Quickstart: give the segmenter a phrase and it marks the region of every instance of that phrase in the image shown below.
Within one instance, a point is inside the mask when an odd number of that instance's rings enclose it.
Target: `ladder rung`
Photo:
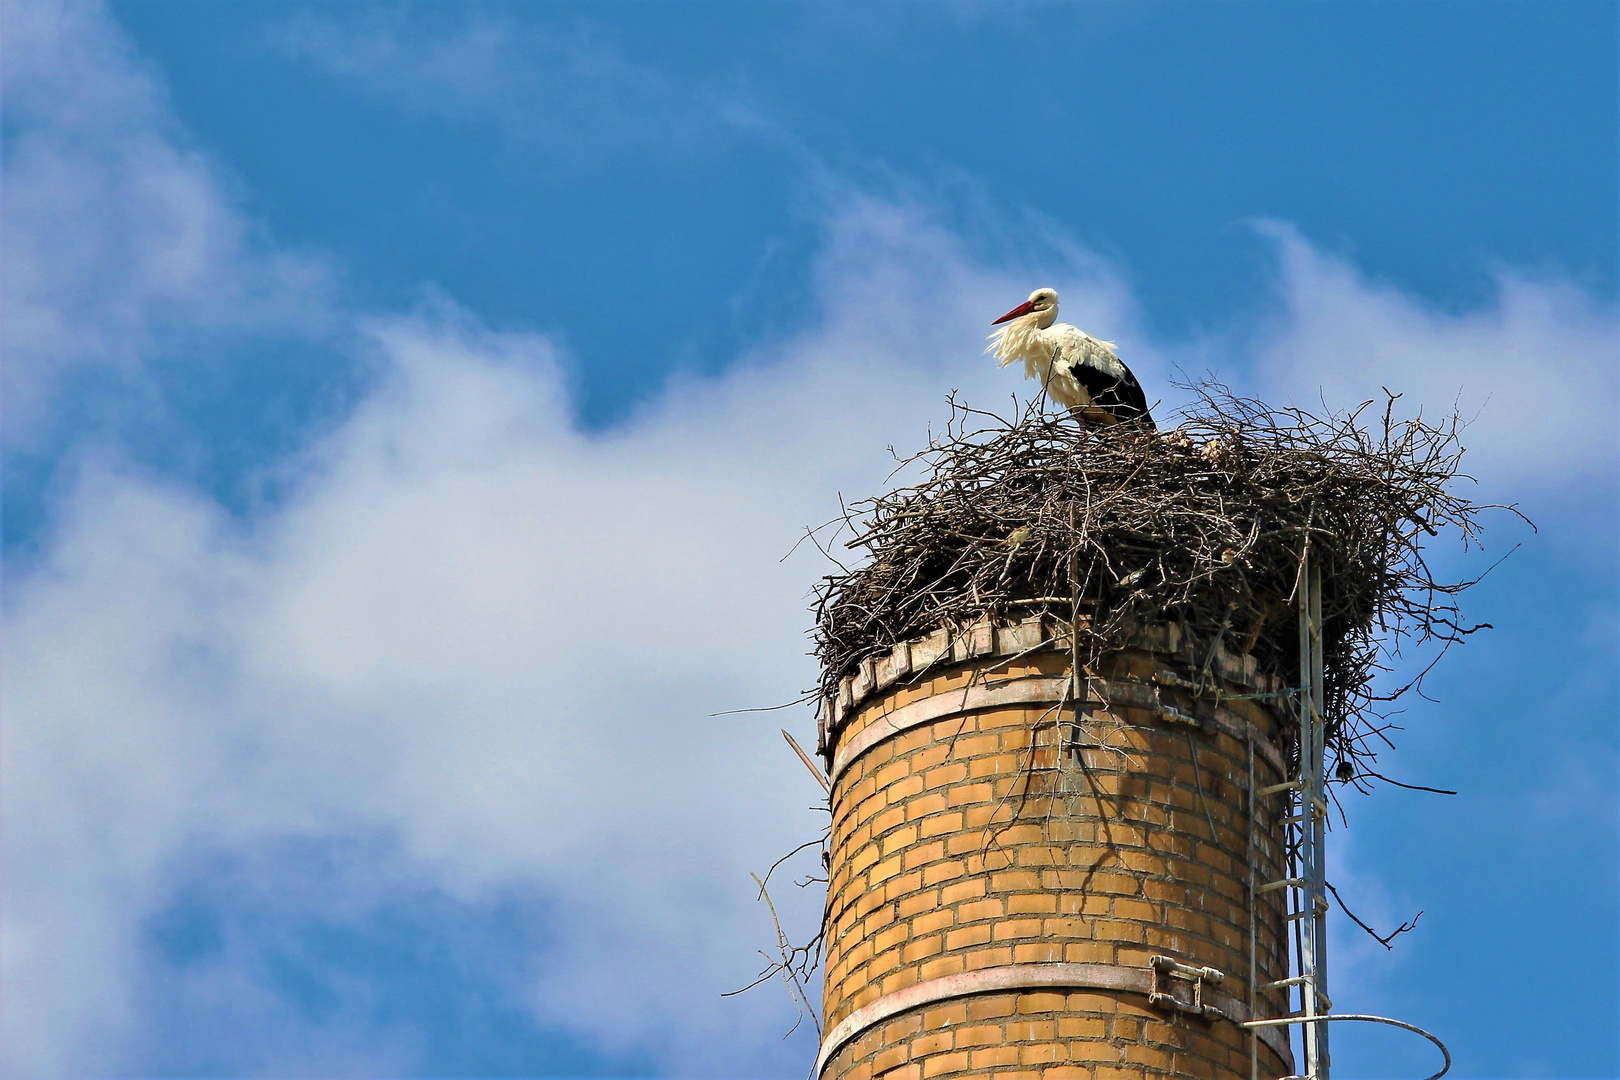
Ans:
[[[1259,989],[1266,990],[1294,986],[1305,986],[1311,983],[1312,979],[1308,976],[1297,976],[1294,977],[1261,984]],[[1331,1011],[1332,1007],[1332,1000],[1318,990],[1313,990],[1314,995],[1324,1012]]]
[[[1259,887],[1257,891],[1261,893],[1269,892],[1288,887],[1306,888],[1310,883],[1305,878],[1289,878],[1267,883]]]
[[[1296,780],[1268,786],[1260,789],[1255,794],[1262,797],[1271,795],[1285,790],[1296,789],[1300,787],[1300,781]]]

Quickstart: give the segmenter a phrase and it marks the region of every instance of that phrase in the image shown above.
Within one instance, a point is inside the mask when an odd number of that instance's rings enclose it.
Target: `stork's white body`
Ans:
[[[1035,321],[1040,313],[1032,313],[1009,323],[993,336],[990,350],[1003,367],[1021,360],[1027,377],[1039,383],[1058,404],[1072,408],[1088,407],[1094,403],[1089,391],[1074,375],[1075,366],[1084,364],[1098,369],[1117,379],[1127,378],[1127,370],[1114,351],[1115,343],[1099,340],[1069,323],[1056,323],[1043,328]]]
[[[1114,350],[1114,344],[1096,338],[1068,323],[1056,323],[1057,299],[1055,291],[1045,287],[1032,293],[1028,301],[995,321],[1002,327],[992,334],[989,349],[1003,367],[1022,360],[1027,377],[1039,383],[1056,403],[1091,414],[1108,424],[1138,419],[1153,427],[1142,388]]]

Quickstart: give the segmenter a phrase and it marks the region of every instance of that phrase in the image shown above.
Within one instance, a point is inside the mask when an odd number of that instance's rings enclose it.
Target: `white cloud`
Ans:
[[[803,635],[812,558],[778,561],[802,528],[835,510],[837,490],[870,491],[889,468],[885,443],[913,444],[951,386],[966,384],[981,401],[1010,383],[974,352],[984,317],[1022,287],[971,267],[948,235],[908,213],[865,203],[836,223],[822,277],[828,319],[820,329],[713,382],[686,382],[621,430],[592,436],[573,429],[550,346],[542,339],[493,333],[446,307],[365,324],[391,375],[340,429],[298,462],[304,478],[287,504],[242,529],[196,493],[98,460],[75,483],[48,558],[8,593],[4,852],[10,875],[7,979],[31,1004],[4,1017],[11,1071],[24,1075],[115,1068],[119,1046],[78,1036],[138,1026],[133,984],[140,920],[163,901],[171,867],[191,846],[246,848],[284,835],[396,835],[404,858],[451,895],[476,899],[517,882],[537,883],[580,932],[559,944],[531,999],[543,1015],[614,1046],[659,1050],[675,1068],[745,1067],[775,1044],[784,1002],[765,995],[724,1003],[715,996],[744,979],[767,932],[745,876],[819,826],[802,809],[814,791],[774,734],[779,718],[805,730],[805,714],[708,718],[714,710],[787,701],[814,679]],[[1118,300],[1106,287],[1091,302],[1101,312]]]
[[[75,372],[109,372],[137,386],[143,355],[165,334],[311,327],[321,321],[327,285],[323,268],[311,258],[266,248],[236,211],[214,164],[175,129],[162,88],[97,3],[46,3],[5,0],[0,56],[8,129],[0,220],[6,240],[0,308],[5,357],[3,376],[5,439],[11,446],[38,441],[63,378]]]
[[[452,15],[451,24],[394,13],[349,17],[303,14],[288,23],[280,36],[289,55],[424,114],[465,119],[491,119],[510,135],[555,147],[561,161],[578,162],[611,147],[677,141],[726,128],[752,127],[757,121],[746,107],[670,79],[654,69],[633,62],[582,22],[565,31],[543,30],[477,11]]]
[[[1497,271],[1498,297],[1495,305],[1459,314],[1436,311],[1389,285],[1368,280],[1346,261],[1321,252],[1286,224],[1264,223],[1261,231],[1273,241],[1280,259],[1281,312],[1255,345],[1254,378],[1264,396],[1313,408],[1321,398],[1340,408],[1368,399],[1382,400],[1381,386],[1405,395],[1402,408],[1423,407],[1429,416],[1448,412],[1455,401],[1465,419],[1478,417],[1465,435],[1466,467],[1492,490],[1514,495],[1604,482],[1613,477],[1620,448],[1616,433],[1620,412],[1620,326],[1616,314],[1567,281],[1536,281],[1507,269]]]

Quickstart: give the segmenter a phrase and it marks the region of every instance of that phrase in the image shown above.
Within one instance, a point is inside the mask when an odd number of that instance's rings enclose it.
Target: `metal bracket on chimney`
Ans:
[[[1158,1007],[1196,1015],[1207,1021],[1226,1017],[1222,1010],[1204,1002],[1203,988],[1206,980],[1215,986],[1224,982],[1225,974],[1211,967],[1194,968],[1177,962],[1171,957],[1161,955],[1150,958],[1152,977],[1149,999],[1152,1004]],[[1175,987],[1191,983],[1190,1000],[1175,995]]]

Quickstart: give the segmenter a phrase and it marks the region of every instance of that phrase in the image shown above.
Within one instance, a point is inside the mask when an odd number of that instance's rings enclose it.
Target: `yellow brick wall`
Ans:
[[[993,967],[1058,962],[1105,964],[1145,970],[1155,954],[1225,972],[1224,993],[1248,1001],[1247,746],[1229,730],[1200,728],[1166,717],[1194,709],[1185,693],[1157,687],[1153,697],[1171,708],[1112,705],[1081,714],[1039,703],[957,712],[881,739],[834,772],[824,1017],[829,1030],[863,1006],[918,983]],[[1141,993],[1055,990],[979,994],[919,1008],[862,1032],[825,1062],[827,1080],[992,1074],[1031,1078],[1249,1077],[1249,1037],[1229,1021],[1158,1010]],[[1053,648],[1012,660],[992,656],[932,669],[859,700],[827,738],[831,761],[868,726],[915,702],[963,700],[968,687],[1068,674],[1068,654]],[[1229,698],[1221,702],[1226,724],[1251,725],[1269,753],[1255,755],[1256,786],[1278,783],[1275,716],[1257,701]],[[1287,974],[1280,892],[1258,898],[1256,940],[1260,983]],[[1279,879],[1281,798],[1262,801],[1256,852],[1258,881]],[[1144,683],[1184,663],[1143,649],[1113,657],[1105,676]],[[1283,1059],[1261,1043],[1261,1075],[1275,1077],[1290,1071]],[[1257,1012],[1276,1017],[1288,1009],[1282,991],[1262,994]],[[1253,688],[1223,683],[1230,696]]]

